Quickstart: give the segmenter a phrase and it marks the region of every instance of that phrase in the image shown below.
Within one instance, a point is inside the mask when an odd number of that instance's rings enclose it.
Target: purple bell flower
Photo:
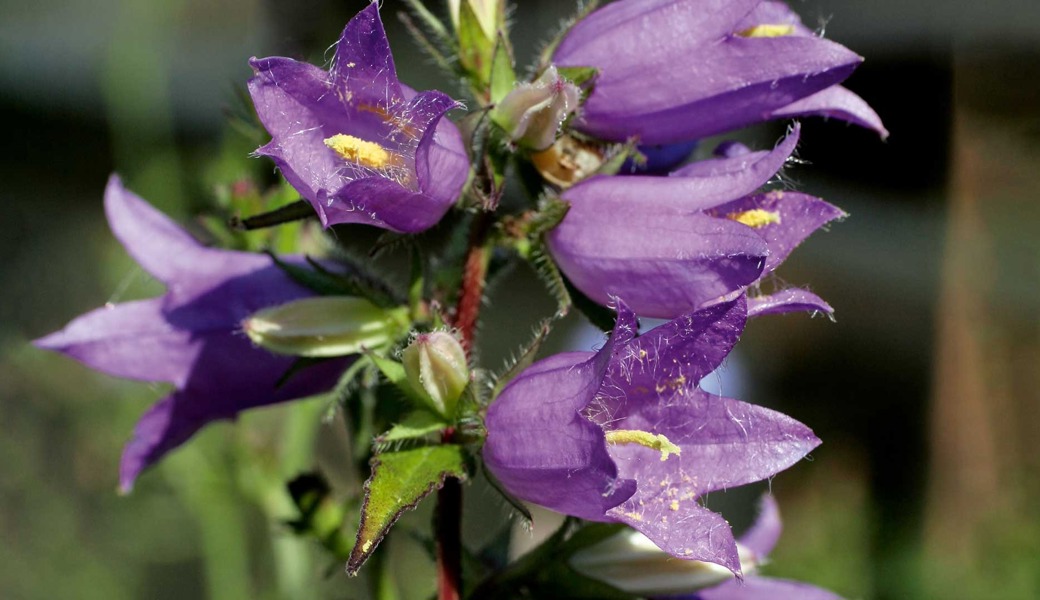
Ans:
[[[784,191],[755,192],[781,169],[799,141],[797,125],[773,151],[741,153],[692,163],[666,177],[645,176],[593,177],[565,191],[561,197],[572,206],[563,221],[546,236],[549,248],[561,270],[584,293],[601,304],[608,304],[613,296],[623,298],[638,315],[670,319],[754,285],[777,268],[795,247],[821,226],[845,215],[841,210],[817,198],[800,193]],[[833,311],[826,303],[805,290],[751,301],[751,315],[804,310]]]
[[[148,272],[168,288],[162,297],[105,306],[74,319],[63,329],[33,342],[36,346],[66,354],[93,369],[119,377],[172,384],[176,389],[149,409],[139,421],[123,453],[120,469],[120,489],[129,493],[137,476],[212,420],[233,419],[242,410],[319,393],[333,387],[346,362],[341,358],[305,368],[279,387],[278,382],[294,362],[292,357],[275,355],[255,347],[241,331],[240,322],[258,310],[313,294],[293,281],[265,255],[206,248],[167,217],[124,188],[118,177],[112,176],[105,191],[105,208],[110,227],[130,255]]]
[[[714,562],[739,574],[740,564],[733,534],[724,519],[697,502],[705,493],[762,480],[794,464],[820,443],[809,429],[786,415],[700,390],[698,383],[721,364],[740,336],[746,320],[746,302],[742,297],[683,315],[636,338],[635,314],[618,300],[618,318],[613,334],[601,351],[564,353],[538,361],[509,383],[489,409],[486,418],[487,438],[483,451],[484,461],[498,480],[518,498],[589,520],[624,522],[650,538],[661,549],[678,558]]]
[[[704,589],[691,596],[674,596],[669,600],[842,600],[839,596],[831,592],[806,583],[760,576],[753,574],[745,577],[743,581],[729,580],[713,587]],[[767,495],[762,500],[760,514],[753,526],[739,539],[740,545],[752,553],[752,561],[756,564],[763,564],[781,536],[782,528],[778,506],[774,498]]]
[[[406,233],[420,232],[436,224],[457,199],[468,176],[469,162],[457,127],[442,116],[461,105],[440,91],[416,92],[399,82],[376,2],[371,4],[354,17],[344,29],[329,71],[287,58],[275,57],[250,60],[255,73],[248,86],[260,119],[273,138],[256,152],[272,159],[292,186],[312,204],[324,226],[345,223],[361,223]]]
[[[848,77],[863,59],[842,46],[813,35],[783,3],[757,0],[620,0],[596,10],[573,26],[555,50],[552,62],[558,66],[595,67],[600,73],[574,127],[605,140],[624,141],[636,136],[642,144],[669,144],[703,138],[774,118],[814,114],[843,119],[887,134],[878,117],[861,98],[836,85]]]

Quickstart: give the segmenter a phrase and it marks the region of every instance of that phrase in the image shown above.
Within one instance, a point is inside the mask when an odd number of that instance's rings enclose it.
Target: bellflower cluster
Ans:
[[[752,575],[780,535],[775,505],[767,500],[761,520],[738,544],[726,520],[702,504],[705,494],[770,478],[804,458],[821,442],[807,426],[782,413],[702,390],[702,380],[724,364],[752,317],[796,311],[831,314],[833,308],[807,288],[777,286],[774,271],[812,234],[846,214],[820,198],[779,185],[803,133],[796,122],[770,150],[724,141],[711,157],[683,164],[702,139],[761,122],[799,116],[833,117],[888,135],[876,113],[842,83],[863,60],[851,51],[810,31],[783,2],[756,0],[618,0],[591,12],[560,33],[525,80],[516,76],[505,0],[448,0],[443,20],[421,0],[407,0],[406,29],[477,105],[455,125],[448,117],[465,106],[440,90],[417,92],[399,80],[377,2],[369,3],[344,28],[327,69],[287,58],[253,58],[248,88],[260,123],[272,137],[253,156],[271,160],[299,201],[228,223],[239,232],[317,218],[332,249],[317,256],[276,256],[206,247],[112,177],[104,197],[111,230],[135,260],[167,288],[162,297],[104,306],[35,342],[108,374],[174,386],[139,422],[122,456],[119,486],[128,492],[139,474],[213,420],[232,419],[243,410],[321,393],[346,416],[354,450],[336,480],[357,479],[344,494],[361,514],[348,524],[322,476],[308,473],[287,487],[300,512],[292,529],[318,540],[355,575],[402,515],[437,489],[435,538],[439,600],[586,597],[612,582],[611,574],[582,573],[571,547],[619,525],[646,546],[632,553],[680,562],[679,574],[696,571],[699,583],[679,577],[667,595],[706,600],[833,597],[816,588]],[[495,567],[475,589],[462,591],[461,486],[482,462],[501,495],[524,515],[526,501],[572,516],[541,555]],[[476,359],[483,338],[499,333],[479,328],[481,307],[496,294],[489,277],[524,262],[541,275],[558,308],[504,372],[496,375]],[[576,311],[610,334],[599,351],[565,352],[534,360],[558,317]],[[336,235],[335,225],[376,228],[378,236]],[[667,320],[639,335],[637,317]],[[527,197],[498,201],[520,189]]]

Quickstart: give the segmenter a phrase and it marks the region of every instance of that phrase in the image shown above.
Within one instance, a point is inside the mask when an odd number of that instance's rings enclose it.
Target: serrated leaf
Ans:
[[[513,360],[511,365],[498,377],[492,392],[492,401],[499,395],[504,387],[525,369],[532,364],[537,353],[551,330],[551,321],[547,319],[542,321],[538,327],[534,338],[524,347],[519,355]]]
[[[570,209],[570,204],[557,198],[551,197],[546,197],[539,204],[539,210],[535,212],[530,221],[528,227],[528,233],[533,238],[538,237],[550,231],[563,221]]]
[[[376,444],[382,444],[420,438],[444,429],[448,425],[441,418],[427,411],[419,410],[407,414],[401,422],[396,424],[388,431],[376,438]]]
[[[439,445],[422,447],[398,452],[387,452],[377,455],[373,460],[371,477],[365,482],[365,499],[357,539],[347,564],[347,573],[354,576],[404,511],[414,509],[423,498],[436,489],[442,487],[447,478],[452,477],[461,480],[466,479],[466,461],[463,447],[455,445]]]
[[[545,285],[547,289],[557,302],[557,311],[554,317],[559,318],[565,316],[573,305],[572,299],[568,291],[567,282],[550,256],[541,243],[533,244],[530,253],[530,262],[536,273]]]

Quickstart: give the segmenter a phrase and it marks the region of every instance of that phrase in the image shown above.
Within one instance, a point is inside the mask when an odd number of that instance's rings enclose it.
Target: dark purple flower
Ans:
[[[461,105],[439,91],[416,92],[398,81],[395,66],[375,2],[356,15],[344,29],[329,71],[291,59],[276,57],[250,60],[255,74],[248,84],[258,115],[274,139],[256,152],[272,158],[290,184],[311,203],[325,226],[341,223],[362,223],[406,233],[418,232],[435,225],[456,200],[468,176],[469,164],[458,129],[442,116]]]
[[[563,221],[547,235],[548,247],[562,271],[584,294],[605,305],[615,296],[623,298],[639,316],[671,318],[751,286],[775,270],[796,246],[819,227],[845,214],[841,210],[817,198],[800,193],[783,191],[754,193],[780,170],[798,142],[797,126],[774,150],[748,153],[731,152],[729,156],[692,163],[666,177],[645,176],[593,177],[565,191],[561,197],[572,206]],[[808,309],[832,312],[822,300],[808,308],[809,292],[804,292],[800,306],[779,297],[753,302],[754,315]]]
[[[293,363],[293,357],[278,356],[256,348],[240,330],[240,321],[258,310],[312,294],[292,281],[264,255],[205,248],[163,214],[123,187],[118,177],[112,176],[105,191],[105,208],[110,227],[130,255],[148,272],[168,288],[162,297],[105,306],[76,318],[62,330],[35,341],[36,346],[61,352],[92,368],[119,377],[174,384],[175,391],[155,404],[138,422],[131,440],[125,447],[120,468],[120,488],[129,492],[138,474],[211,421],[234,418],[241,410],[302,397],[327,390],[334,384],[345,363],[339,359],[305,369],[279,388],[277,382]]]
[[[740,566],[733,534],[724,519],[697,503],[703,494],[760,480],[787,468],[820,443],[807,427],[779,413],[700,390],[699,381],[720,365],[738,339],[746,319],[744,297],[689,313],[635,338],[635,315],[620,301],[614,333],[600,352],[575,352],[551,356],[532,365],[507,386],[487,411],[484,461],[501,483],[519,498],[589,520],[624,522],[648,537],[663,550],[676,557],[717,563],[739,573]]]
[[[758,0],[623,0],[606,5],[575,24],[556,48],[552,61],[558,66],[595,67],[600,73],[574,127],[606,140],[623,141],[635,136],[644,144],[668,144],[706,137],[774,118],[815,113],[843,119],[886,133],[875,113],[860,98],[836,85],[848,77],[863,59],[842,46],[812,35],[783,4]]]

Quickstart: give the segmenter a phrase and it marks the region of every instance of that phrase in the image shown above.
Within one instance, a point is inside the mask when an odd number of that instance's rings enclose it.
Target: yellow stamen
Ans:
[[[338,134],[324,140],[324,144],[344,159],[374,169],[381,169],[393,165],[397,162],[397,158],[393,153],[377,143],[368,141],[347,134]]]
[[[677,456],[681,455],[681,449],[662,434],[654,434],[639,430],[616,430],[605,432],[607,443],[613,445],[633,443],[661,452],[661,461],[667,460],[669,456],[673,454]]]
[[[756,229],[772,224],[777,224],[781,222],[780,214],[776,211],[768,211],[761,209],[753,209],[745,211],[728,214],[727,218]]]
[[[760,24],[738,32],[737,35],[750,38],[766,38],[787,36],[793,34],[795,29],[793,25],[787,24]]]

